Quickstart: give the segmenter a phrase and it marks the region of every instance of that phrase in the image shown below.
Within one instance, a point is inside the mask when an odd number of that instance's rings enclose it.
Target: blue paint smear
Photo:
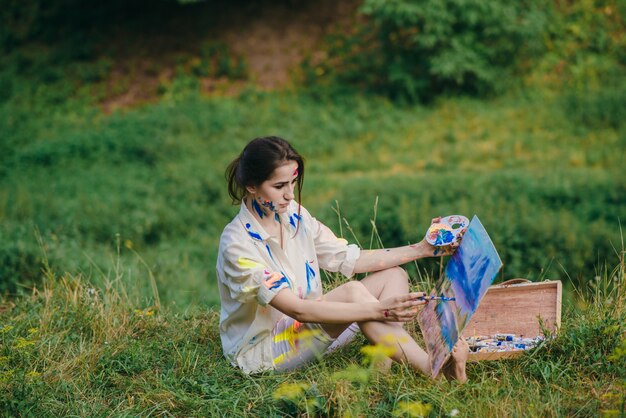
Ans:
[[[450,352],[451,351],[458,338],[458,333],[457,326],[454,315],[449,303],[438,301],[435,309],[441,326],[441,335]]]
[[[264,215],[264,214],[261,208],[257,202],[256,200],[252,200],[252,205],[253,209],[257,212],[258,216],[262,219]]]
[[[275,261],[272,254],[271,250],[269,246],[270,245],[266,243],[266,248],[271,259],[275,262]]]
[[[290,282],[284,272],[280,271],[281,275],[282,273],[282,278],[273,284],[270,288],[270,290],[273,290],[280,287],[283,283],[286,283],[289,288],[291,288],[291,286]]]
[[[302,216],[297,214],[298,213],[291,213],[289,217],[289,221],[293,228],[296,229],[298,224],[302,221]]]
[[[280,219],[277,213],[275,213],[275,217],[274,215],[275,221],[276,221],[280,223]]]
[[[250,225],[249,223],[246,223],[246,227],[248,230],[247,232],[252,238],[257,240],[262,241],[262,237],[256,232],[249,230],[251,226]]]
[[[265,201],[267,202],[263,202],[262,205],[270,210],[270,211],[275,212],[276,212],[275,206],[274,206],[273,202],[269,201]]]
[[[446,268],[445,277],[449,280],[456,299],[456,303],[459,313],[459,329],[463,328],[478,306],[481,299],[493,281],[502,264],[497,252],[485,230],[479,220],[475,217],[470,224],[469,228],[464,237],[462,243],[450,260]]]
[[[283,276],[282,278],[273,284],[270,288],[270,290],[273,290],[280,287],[283,283],[286,283],[288,287],[291,287],[289,282],[285,274],[281,271],[281,273]]]
[[[262,241],[262,237],[257,233],[250,231],[248,231],[248,233],[252,238],[257,240]]]
[[[434,245],[445,245],[451,243],[454,238],[454,234],[450,231],[440,230],[438,234]]]
[[[308,295],[311,291],[311,283],[314,279],[316,275],[316,274],[314,270],[310,265],[308,261],[306,261],[305,264],[306,273],[307,285],[307,293]]]

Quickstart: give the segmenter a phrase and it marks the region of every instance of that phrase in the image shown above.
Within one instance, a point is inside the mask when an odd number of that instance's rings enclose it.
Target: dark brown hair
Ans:
[[[296,161],[298,165],[297,192],[297,200],[300,205],[304,174],[304,159],[285,139],[274,136],[256,138],[249,142],[238,157],[229,164],[225,173],[228,184],[228,191],[234,205],[240,203],[246,193],[246,186],[259,186],[271,176],[275,169],[289,161]]]

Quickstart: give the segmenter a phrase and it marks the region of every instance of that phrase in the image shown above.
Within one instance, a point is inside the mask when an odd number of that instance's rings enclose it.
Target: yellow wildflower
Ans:
[[[132,249],[133,247],[133,242],[130,240],[126,239],[124,242],[124,246],[129,249]]]
[[[429,404],[424,404],[420,402],[402,401],[397,403],[396,408],[393,412],[394,416],[424,417],[428,416],[433,407]]]
[[[14,370],[7,370],[9,371],[0,372],[0,383],[3,383],[11,380],[12,379],[15,372]]]
[[[135,314],[140,317],[150,317],[154,315],[155,313],[154,309],[151,307],[152,308],[147,308],[142,310],[136,309],[134,311]]]
[[[27,378],[33,379],[41,376],[41,373],[34,370],[29,372],[26,375]]]
[[[332,379],[336,381],[341,380],[346,380],[352,382],[364,384],[368,382],[370,371],[353,364],[343,370],[333,373]]]
[[[309,388],[309,385],[305,383],[282,383],[273,393],[273,398],[276,400],[282,399],[286,400],[295,401],[303,395],[305,391]]]
[[[360,350],[366,357],[367,360],[371,363],[377,363],[386,359],[392,356],[396,351],[395,347],[390,346],[385,344],[378,344],[374,345],[369,345],[363,346]]]
[[[5,325],[4,327],[0,328],[0,334],[3,334],[8,332],[12,330],[14,327],[10,325]]]
[[[14,349],[19,349],[27,347],[35,344],[35,341],[29,340],[25,338],[21,337],[19,337],[15,340],[14,345]]]
[[[409,341],[409,337],[405,335],[406,336],[397,336],[392,334],[388,334],[384,336],[383,335],[381,342],[383,344],[385,344],[389,346],[393,346],[397,343],[405,343]]]

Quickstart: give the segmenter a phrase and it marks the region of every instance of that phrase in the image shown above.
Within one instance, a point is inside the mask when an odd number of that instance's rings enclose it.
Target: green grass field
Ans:
[[[464,385],[443,381],[431,381],[399,365],[394,365],[390,373],[377,372],[376,363],[380,350],[374,348],[363,354],[355,343],[300,371],[277,375],[267,373],[248,378],[229,365],[222,356],[217,326],[219,315],[215,309],[191,309],[184,313],[175,313],[168,309],[144,308],[131,297],[121,278],[126,266],[121,264],[103,288],[92,288],[79,276],[46,274],[45,283],[34,294],[0,305],[0,410],[3,416],[379,416],[549,416],[624,416],[626,396],[626,343],[623,326],[626,319],[624,261],[614,269],[605,271],[592,285],[579,291],[577,306],[570,305],[564,310],[562,327],[555,339],[516,360],[470,363],[468,367],[469,382]]]
[[[339,234],[341,223],[335,212],[337,205],[352,229],[340,232],[366,247],[370,245],[371,222],[376,208],[376,224],[384,245],[393,246],[419,241],[433,216],[457,213],[480,216],[505,263],[501,279],[515,277],[564,279],[583,286],[603,263],[616,264],[620,243],[620,227],[626,213],[626,179],[621,173],[626,149],[623,129],[590,129],[572,123],[554,98],[509,96],[489,101],[446,99],[432,107],[400,107],[380,98],[286,93],[261,94],[252,91],[238,98],[205,99],[192,94],[106,117],[88,105],[47,106],[33,116],[26,107],[5,105],[1,112],[7,135],[0,180],[0,226],[3,290],[13,293],[39,280],[44,253],[55,273],[75,272],[98,284],[110,276],[118,250],[127,268],[122,279],[146,299],[150,299],[149,272],[154,275],[163,304],[210,306],[216,305],[214,266],[219,233],[236,211],[227,198],[223,173],[228,162],[256,135],[277,134],[289,139],[308,161],[302,203]],[[439,268],[435,262],[421,265],[428,273]]]

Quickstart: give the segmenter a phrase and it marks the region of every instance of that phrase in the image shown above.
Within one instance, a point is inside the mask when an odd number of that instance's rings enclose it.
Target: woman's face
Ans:
[[[284,213],[287,211],[289,204],[294,198],[294,194],[298,176],[298,163],[291,160],[276,168],[268,179],[258,186],[249,186],[247,189],[253,199],[252,206],[261,218],[261,214],[270,215],[273,213]]]

